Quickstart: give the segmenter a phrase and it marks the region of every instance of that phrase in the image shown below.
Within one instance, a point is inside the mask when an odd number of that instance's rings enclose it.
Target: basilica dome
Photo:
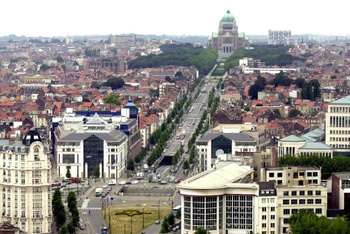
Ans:
[[[230,10],[227,10],[226,14],[221,18],[221,22],[233,22],[235,21],[235,17],[230,13]]]

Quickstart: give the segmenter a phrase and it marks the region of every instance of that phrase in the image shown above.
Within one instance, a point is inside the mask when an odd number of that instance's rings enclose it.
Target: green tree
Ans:
[[[100,176],[100,168],[98,165],[94,167],[96,168],[93,169],[93,177],[95,178],[99,178]]]
[[[298,115],[302,115],[301,111],[297,110],[299,109],[294,108],[290,110],[288,114],[289,119],[290,118],[294,118],[298,116]]]
[[[131,157],[128,161],[127,168],[127,170],[132,171],[136,170],[135,169],[135,163],[133,159]]]
[[[167,217],[165,217],[162,223],[162,227],[161,228],[160,233],[168,233],[170,230],[170,225],[169,225]]]
[[[303,78],[298,78],[292,82],[294,83],[292,84],[296,84],[298,88],[302,88],[304,83],[307,81]]]
[[[195,232],[195,234],[209,234],[209,231],[208,231],[202,227],[198,227]]]
[[[59,229],[59,234],[69,234],[68,227],[66,225],[62,225]]]
[[[117,95],[113,94],[111,94],[107,96],[103,99],[104,103],[113,104],[120,105],[121,103],[121,102]]]
[[[66,174],[66,178],[71,178],[71,175],[70,168],[71,167],[67,166]]]
[[[168,222],[170,226],[174,225],[175,223],[175,217],[173,213],[170,213],[168,216]]]
[[[307,233],[314,234],[312,233],[319,234],[343,234],[350,233],[350,226],[346,218],[341,217],[337,217],[334,219],[329,219],[323,216],[319,217],[314,212],[304,209],[302,209],[295,213],[290,217],[289,221],[292,233],[295,234],[303,234]]]
[[[75,227],[72,222],[71,220],[67,225],[67,229],[69,234],[75,234],[76,232]]]
[[[183,166],[183,170],[188,170],[190,166],[190,164],[188,160],[186,159],[184,162],[182,168]]]
[[[112,88],[113,89],[118,89],[123,87],[125,83],[123,79],[119,77],[112,77],[107,80],[107,81],[103,83],[103,86],[108,86]]]
[[[63,58],[59,56],[59,57],[56,58],[57,62],[59,63],[63,63],[64,62]]]

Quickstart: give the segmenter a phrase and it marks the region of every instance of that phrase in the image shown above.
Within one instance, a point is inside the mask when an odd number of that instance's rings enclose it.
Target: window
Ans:
[[[262,203],[265,204],[266,202],[266,198],[262,198]]]
[[[262,228],[266,228],[266,223],[262,223]]]
[[[316,214],[322,214],[322,208],[316,208],[315,211]]]
[[[266,220],[266,215],[262,215],[262,220]]]
[[[291,204],[297,204],[297,199],[291,199]]]
[[[284,205],[289,204],[289,200],[288,199],[284,199],[283,202],[283,204],[286,204]]]
[[[317,194],[315,195],[319,195],[317,196],[321,195],[321,191],[319,190],[318,189],[315,193]]]
[[[275,215],[271,215],[270,219],[271,217],[271,220],[275,220]]]
[[[312,199],[307,199],[307,204],[313,204],[314,200]]]
[[[299,191],[299,195],[302,196],[306,195],[305,194],[305,191]]]
[[[310,177],[312,176],[312,173],[311,172],[307,172],[307,176]]]
[[[265,212],[266,212],[266,207],[262,207],[262,211]]]
[[[274,177],[274,173],[270,172],[269,175],[269,177]]]
[[[298,212],[298,209],[292,209],[292,214],[294,214]]]
[[[290,214],[290,209],[284,209],[283,212],[283,214],[288,215]]]
[[[289,222],[289,219],[283,219],[283,223],[286,224],[290,223]],[[283,233],[285,233],[284,231]]]
[[[299,204],[305,204],[305,199],[299,199]]]
[[[278,173],[277,177],[278,175],[278,177],[282,177],[282,173],[280,173],[282,172]]]
[[[315,199],[315,204],[321,204],[322,202],[322,200],[320,199]]]
[[[290,195],[289,194],[289,192],[288,191],[284,191],[283,195],[286,196]]]
[[[275,211],[275,207],[271,207],[271,212],[274,212]]]
[[[271,223],[270,226],[272,228],[276,227],[275,226],[275,223]]]
[[[275,198],[270,198],[270,203],[275,203]]]
[[[318,176],[318,172],[313,172],[313,177],[317,177]]]
[[[292,191],[292,196],[296,196],[297,194],[297,192],[296,191]]]
[[[312,196],[313,195],[313,191],[308,191],[308,196]]]

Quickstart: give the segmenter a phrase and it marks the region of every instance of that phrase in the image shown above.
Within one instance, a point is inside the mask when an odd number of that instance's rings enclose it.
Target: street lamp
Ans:
[[[144,228],[144,207],[143,209],[143,230]]]
[[[129,216],[131,217],[131,234],[132,234],[132,219],[133,215]]]
[[[160,223],[160,200],[158,200],[158,219]]]

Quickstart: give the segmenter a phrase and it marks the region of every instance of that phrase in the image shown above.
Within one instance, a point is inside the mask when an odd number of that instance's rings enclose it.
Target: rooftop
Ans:
[[[332,105],[350,105],[350,95],[345,97],[344,97],[340,99],[334,101],[329,104]]]

